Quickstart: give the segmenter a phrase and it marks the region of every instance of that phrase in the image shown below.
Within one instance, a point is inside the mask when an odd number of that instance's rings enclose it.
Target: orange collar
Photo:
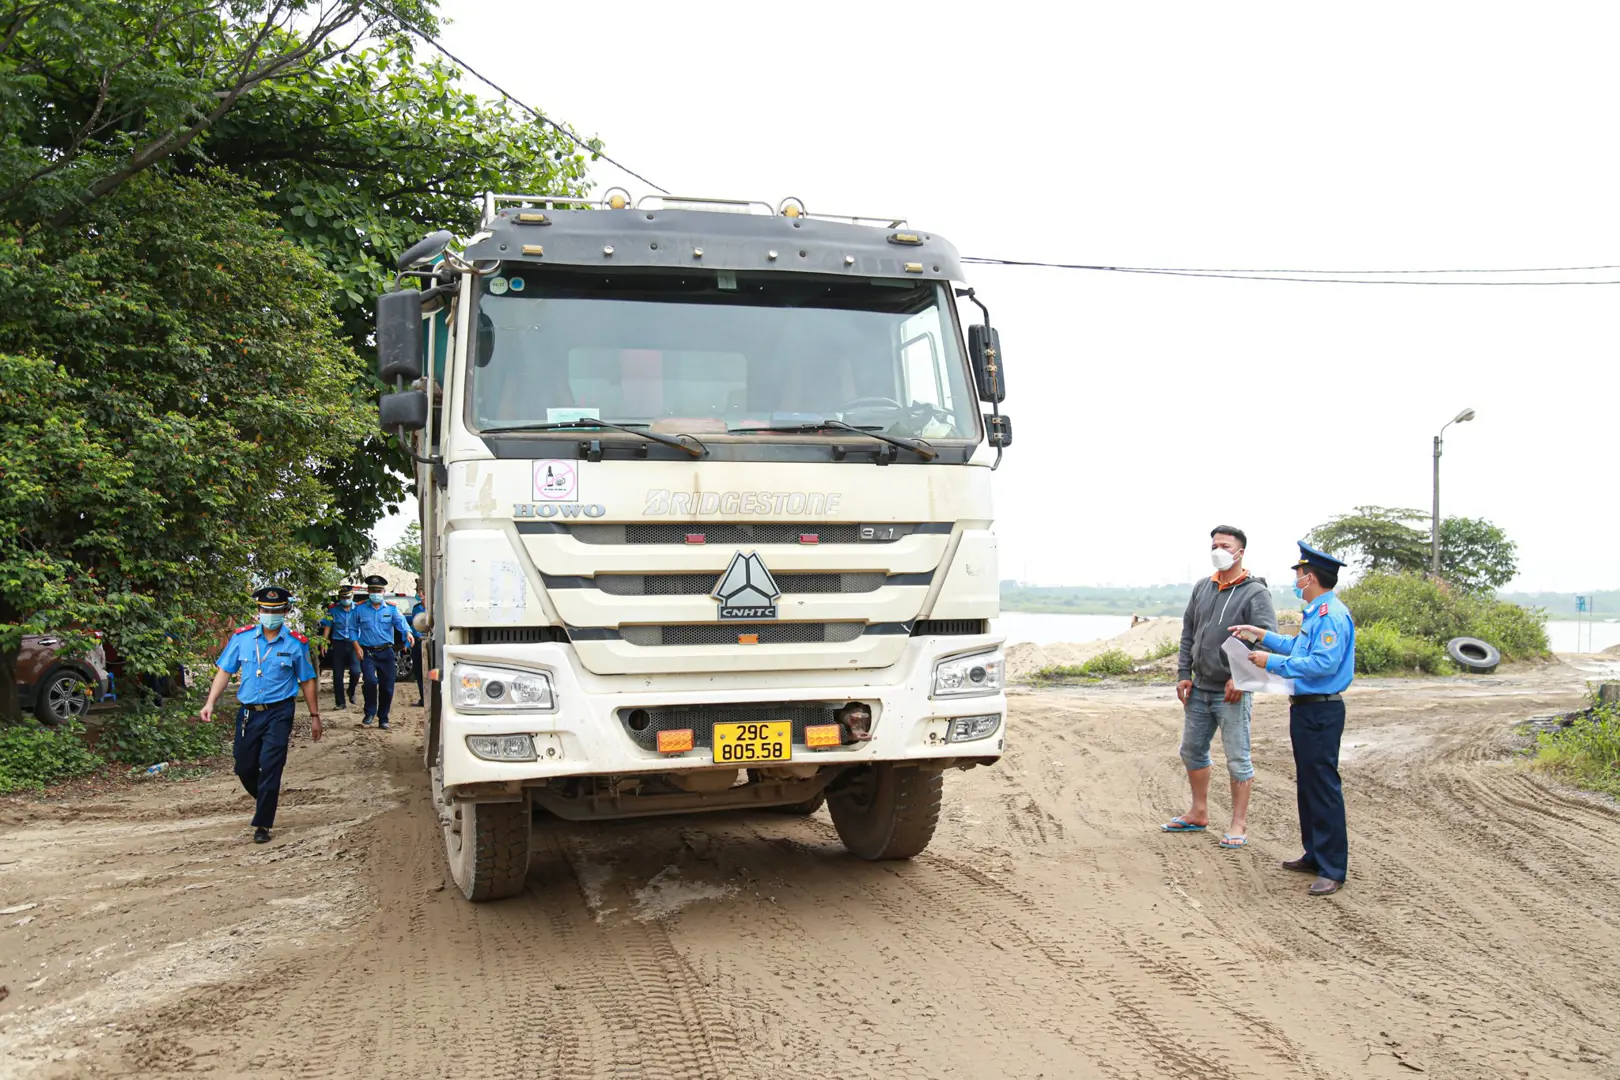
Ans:
[[[1242,583],[1248,579],[1250,575],[1246,567],[1237,578],[1230,582],[1222,584],[1219,580],[1219,573],[1212,575],[1211,580],[1217,585],[1218,591],[1225,591]]]

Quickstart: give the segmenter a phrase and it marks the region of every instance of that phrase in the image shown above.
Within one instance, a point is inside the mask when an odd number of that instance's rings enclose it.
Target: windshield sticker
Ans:
[[[706,492],[674,491],[667,489],[650,489],[647,493],[643,516],[746,515],[823,517],[837,515],[843,493],[750,491]]]
[[[578,502],[578,477],[576,465],[573,461],[554,459],[535,462],[533,477],[533,499],[557,502]]]
[[[560,423],[581,420],[595,420],[601,418],[599,408],[593,407],[547,407],[546,412],[547,423]]]
[[[511,277],[508,281],[510,290],[514,292],[520,292],[524,290],[526,283],[522,277]]]
[[[504,295],[508,290],[509,283],[506,278],[497,276],[490,279],[488,283],[488,287],[490,292],[495,295]]]

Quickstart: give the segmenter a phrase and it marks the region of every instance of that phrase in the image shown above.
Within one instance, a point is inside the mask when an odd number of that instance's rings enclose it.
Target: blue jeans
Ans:
[[[1237,703],[1225,703],[1223,691],[1212,691],[1194,687],[1184,711],[1184,728],[1180,751],[1181,758],[1189,772],[1211,767],[1210,749],[1216,729],[1220,730],[1229,774],[1232,780],[1240,782],[1252,779],[1254,773],[1250,756],[1250,721],[1252,695],[1245,692]]]

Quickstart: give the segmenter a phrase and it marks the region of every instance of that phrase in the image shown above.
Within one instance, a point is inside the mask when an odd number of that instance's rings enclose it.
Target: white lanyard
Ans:
[[[255,634],[255,660],[256,666],[255,677],[262,677],[262,658],[260,652],[261,634]]]

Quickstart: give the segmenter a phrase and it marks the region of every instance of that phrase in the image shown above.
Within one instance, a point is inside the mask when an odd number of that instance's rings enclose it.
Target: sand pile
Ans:
[[[1006,651],[1007,677],[1012,680],[1026,679],[1045,667],[1078,665],[1095,656],[1111,649],[1118,649],[1134,657],[1143,658],[1155,651],[1166,640],[1179,643],[1183,620],[1173,617],[1162,617],[1147,620],[1112,638],[1083,644],[1063,643],[1040,645],[1025,642],[1009,646]]]

